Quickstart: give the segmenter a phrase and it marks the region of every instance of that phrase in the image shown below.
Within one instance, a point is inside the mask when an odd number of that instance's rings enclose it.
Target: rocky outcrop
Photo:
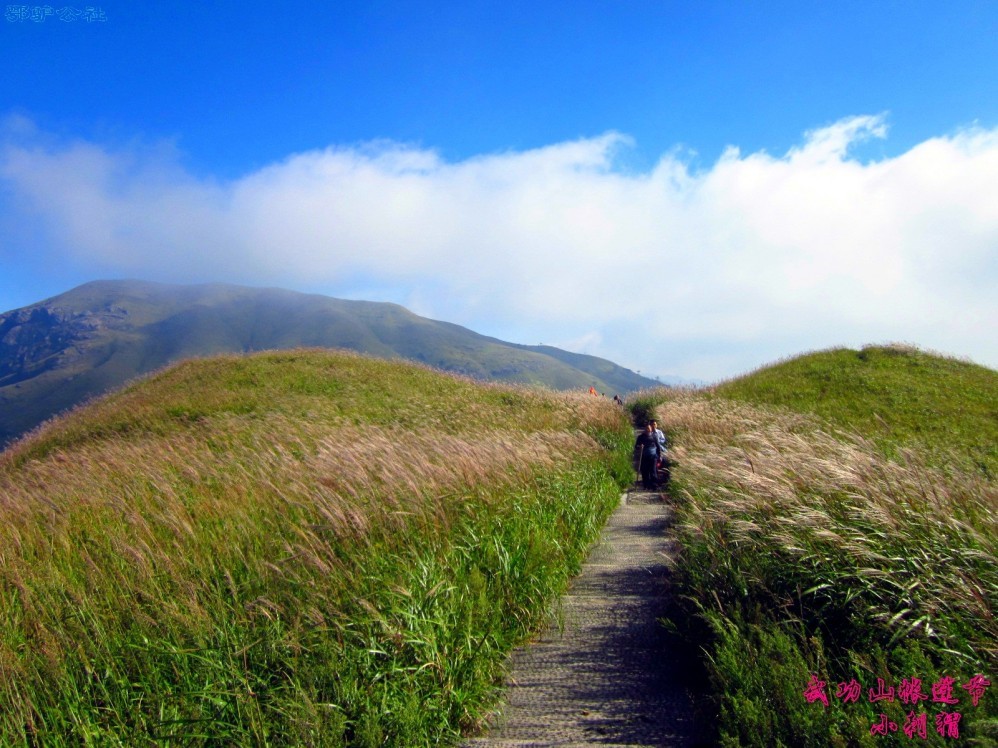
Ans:
[[[54,306],[36,305],[0,315],[0,387],[17,383],[54,369],[69,366],[83,355],[88,342],[93,340],[109,329],[122,329],[127,326],[128,311],[119,307],[111,307],[104,310],[78,312]]]

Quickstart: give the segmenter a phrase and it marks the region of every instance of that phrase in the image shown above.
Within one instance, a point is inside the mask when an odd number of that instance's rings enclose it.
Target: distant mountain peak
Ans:
[[[589,389],[622,394],[658,384],[604,359],[545,346],[520,345],[485,336],[455,324],[427,319],[393,303],[346,300],[276,288],[254,288],[228,284],[173,285],[141,280],[96,280],[35,304],[0,315],[0,446],[50,417],[89,398],[114,389],[133,378],[186,358],[226,353],[305,347],[344,348],[385,358],[400,357],[481,379],[540,385],[556,389]]]

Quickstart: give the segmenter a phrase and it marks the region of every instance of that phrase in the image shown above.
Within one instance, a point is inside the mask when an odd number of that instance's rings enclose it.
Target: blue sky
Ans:
[[[136,277],[174,282],[226,281],[401,303],[419,313],[521,343],[543,342],[605,357],[646,373],[712,380],[740,373],[785,355],[835,345],[904,341],[998,367],[995,293],[998,267],[998,2],[529,2],[146,3],[56,4],[41,23],[30,19],[34,5],[6,5],[0,35],[7,65],[0,92],[0,309],[14,309],[100,277]],[[59,19],[72,7],[100,9],[104,20]]]

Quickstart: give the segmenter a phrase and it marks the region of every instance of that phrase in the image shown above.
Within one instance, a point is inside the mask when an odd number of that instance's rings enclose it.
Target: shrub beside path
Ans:
[[[632,490],[623,496],[581,572],[562,599],[556,616],[540,637],[514,653],[506,701],[490,732],[462,743],[465,748],[553,746],[694,746],[693,701],[685,685],[685,653],[679,652],[658,620],[665,614],[669,594],[668,579],[670,560],[677,550],[668,530],[672,511],[658,492]]]

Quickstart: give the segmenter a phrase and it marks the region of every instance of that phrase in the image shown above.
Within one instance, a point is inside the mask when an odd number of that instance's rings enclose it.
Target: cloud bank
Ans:
[[[851,154],[860,141],[888,136],[884,117],[862,115],[805,134],[802,143],[780,156],[729,149],[710,168],[696,169],[679,152],[666,154],[649,170],[636,174],[619,163],[631,141],[617,132],[528,151],[491,154],[449,163],[430,150],[389,142],[305,152],[227,182],[193,174],[170,145],[116,146],[51,139],[24,122],[8,123],[0,147],[0,210],[30,216],[33,232],[4,250],[7,264],[26,251],[88,271],[87,279],[112,275],[186,282],[209,280],[271,285],[403,303],[419,313],[520,342],[543,342],[605,356],[644,372],[713,379],[737,374],[779,357],[831,345],[905,341],[997,366],[998,130],[972,128],[931,139],[895,157],[865,163]]]

